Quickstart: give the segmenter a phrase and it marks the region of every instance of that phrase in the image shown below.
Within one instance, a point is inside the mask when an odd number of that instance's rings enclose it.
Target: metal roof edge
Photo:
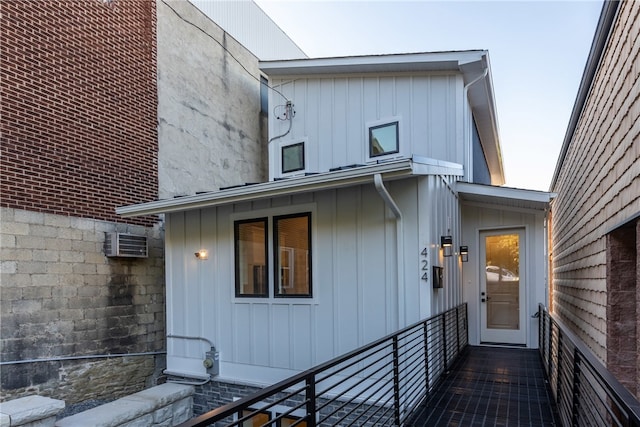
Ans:
[[[305,192],[355,185],[369,182],[373,182],[373,175],[381,173],[384,179],[394,179],[413,175],[413,163],[411,159],[403,159],[394,161],[331,172],[320,173],[306,176],[267,182],[217,191],[132,205],[117,207],[116,214],[127,217],[150,215],[198,209],[213,206],[294,194]]]
[[[543,191],[499,186],[470,183],[459,181],[454,184],[454,189],[459,193],[465,193],[483,196],[488,196],[509,198],[544,203],[549,203],[556,197],[555,193]]]
[[[560,170],[565,158],[587,98],[590,91],[593,80],[598,69],[619,9],[620,1],[616,0],[604,0],[601,13],[592,44],[585,66],[576,98],[569,121],[563,142],[550,185],[550,192],[554,189]]]

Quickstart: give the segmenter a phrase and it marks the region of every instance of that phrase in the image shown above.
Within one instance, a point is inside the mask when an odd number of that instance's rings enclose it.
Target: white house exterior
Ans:
[[[463,302],[469,302],[470,343],[495,342],[537,347],[535,323],[529,320],[546,297],[545,216],[550,194],[503,188],[504,179],[488,53],[484,51],[450,52],[261,62],[261,69],[269,78],[269,181],[211,192],[118,208],[119,215],[166,214],[167,334],[200,338],[212,342],[219,352],[220,370],[217,380],[261,385],[272,383]],[[202,361],[207,341],[172,339],[168,341],[168,374],[208,379]],[[490,238],[505,233],[515,244],[516,266],[492,276],[501,266],[488,259]],[[493,295],[497,276],[500,286],[516,290]],[[500,304],[510,307],[508,314],[502,314]],[[461,247],[469,247],[464,262]]]

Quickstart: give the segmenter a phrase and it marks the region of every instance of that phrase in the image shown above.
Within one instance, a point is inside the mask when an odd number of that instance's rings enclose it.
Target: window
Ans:
[[[260,99],[261,113],[268,116],[268,91],[269,87],[267,78],[263,76],[260,76]]]
[[[369,157],[375,157],[399,152],[399,121],[369,127]]]
[[[305,213],[273,217],[273,254],[270,258],[268,251],[268,238],[269,218],[264,218],[236,221],[234,225],[235,255],[235,297],[270,297],[269,287],[268,260],[272,259],[274,264],[273,285],[273,297],[312,297],[311,274],[311,213]]]
[[[264,297],[268,296],[267,282],[267,218],[244,221],[237,221],[234,228],[235,246],[235,293],[237,297],[249,296],[252,297]]]
[[[311,296],[311,274],[309,261],[310,249],[310,213],[299,215],[293,215],[274,218],[274,243],[276,258],[275,296]]]
[[[303,170],[305,169],[304,146],[304,142],[294,144],[281,147],[281,155],[282,173],[288,173]]]

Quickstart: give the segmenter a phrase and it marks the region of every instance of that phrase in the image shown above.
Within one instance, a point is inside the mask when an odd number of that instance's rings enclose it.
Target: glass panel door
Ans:
[[[495,232],[481,232],[482,253],[481,290],[481,312],[482,320],[481,337],[483,342],[525,344],[524,318],[524,283],[522,279],[523,265],[523,242],[524,234],[523,230],[514,230]]]

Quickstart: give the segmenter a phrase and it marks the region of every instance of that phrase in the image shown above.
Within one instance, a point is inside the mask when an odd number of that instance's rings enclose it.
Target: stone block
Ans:
[[[8,235],[27,236],[29,233],[29,225],[26,223],[22,223],[10,222],[0,221],[0,233]]]
[[[0,414],[0,427],[10,427],[10,418],[7,414],[1,413]]]
[[[166,406],[156,410],[153,414],[153,420],[154,424],[160,424],[169,421],[170,424],[172,420],[172,406]]]
[[[65,405],[63,401],[41,396],[28,396],[1,403],[0,406],[0,413],[7,415],[9,417],[11,426],[19,426],[28,423],[53,417],[54,420],[57,414],[64,409]]]
[[[44,224],[44,217],[45,217],[44,213],[32,211],[24,210],[15,210],[14,215],[14,221],[19,223],[40,224]]]
[[[185,422],[190,419],[193,415],[193,398],[194,397],[190,396],[172,404],[173,421],[173,425],[176,425]]]
[[[148,402],[123,398],[59,420],[55,424],[56,427],[86,427],[90,425],[94,427],[113,427],[120,426],[124,424],[148,414],[149,418],[146,420],[147,424],[134,424],[138,426],[150,426],[152,421],[151,411],[153,411],[153,405]]]

